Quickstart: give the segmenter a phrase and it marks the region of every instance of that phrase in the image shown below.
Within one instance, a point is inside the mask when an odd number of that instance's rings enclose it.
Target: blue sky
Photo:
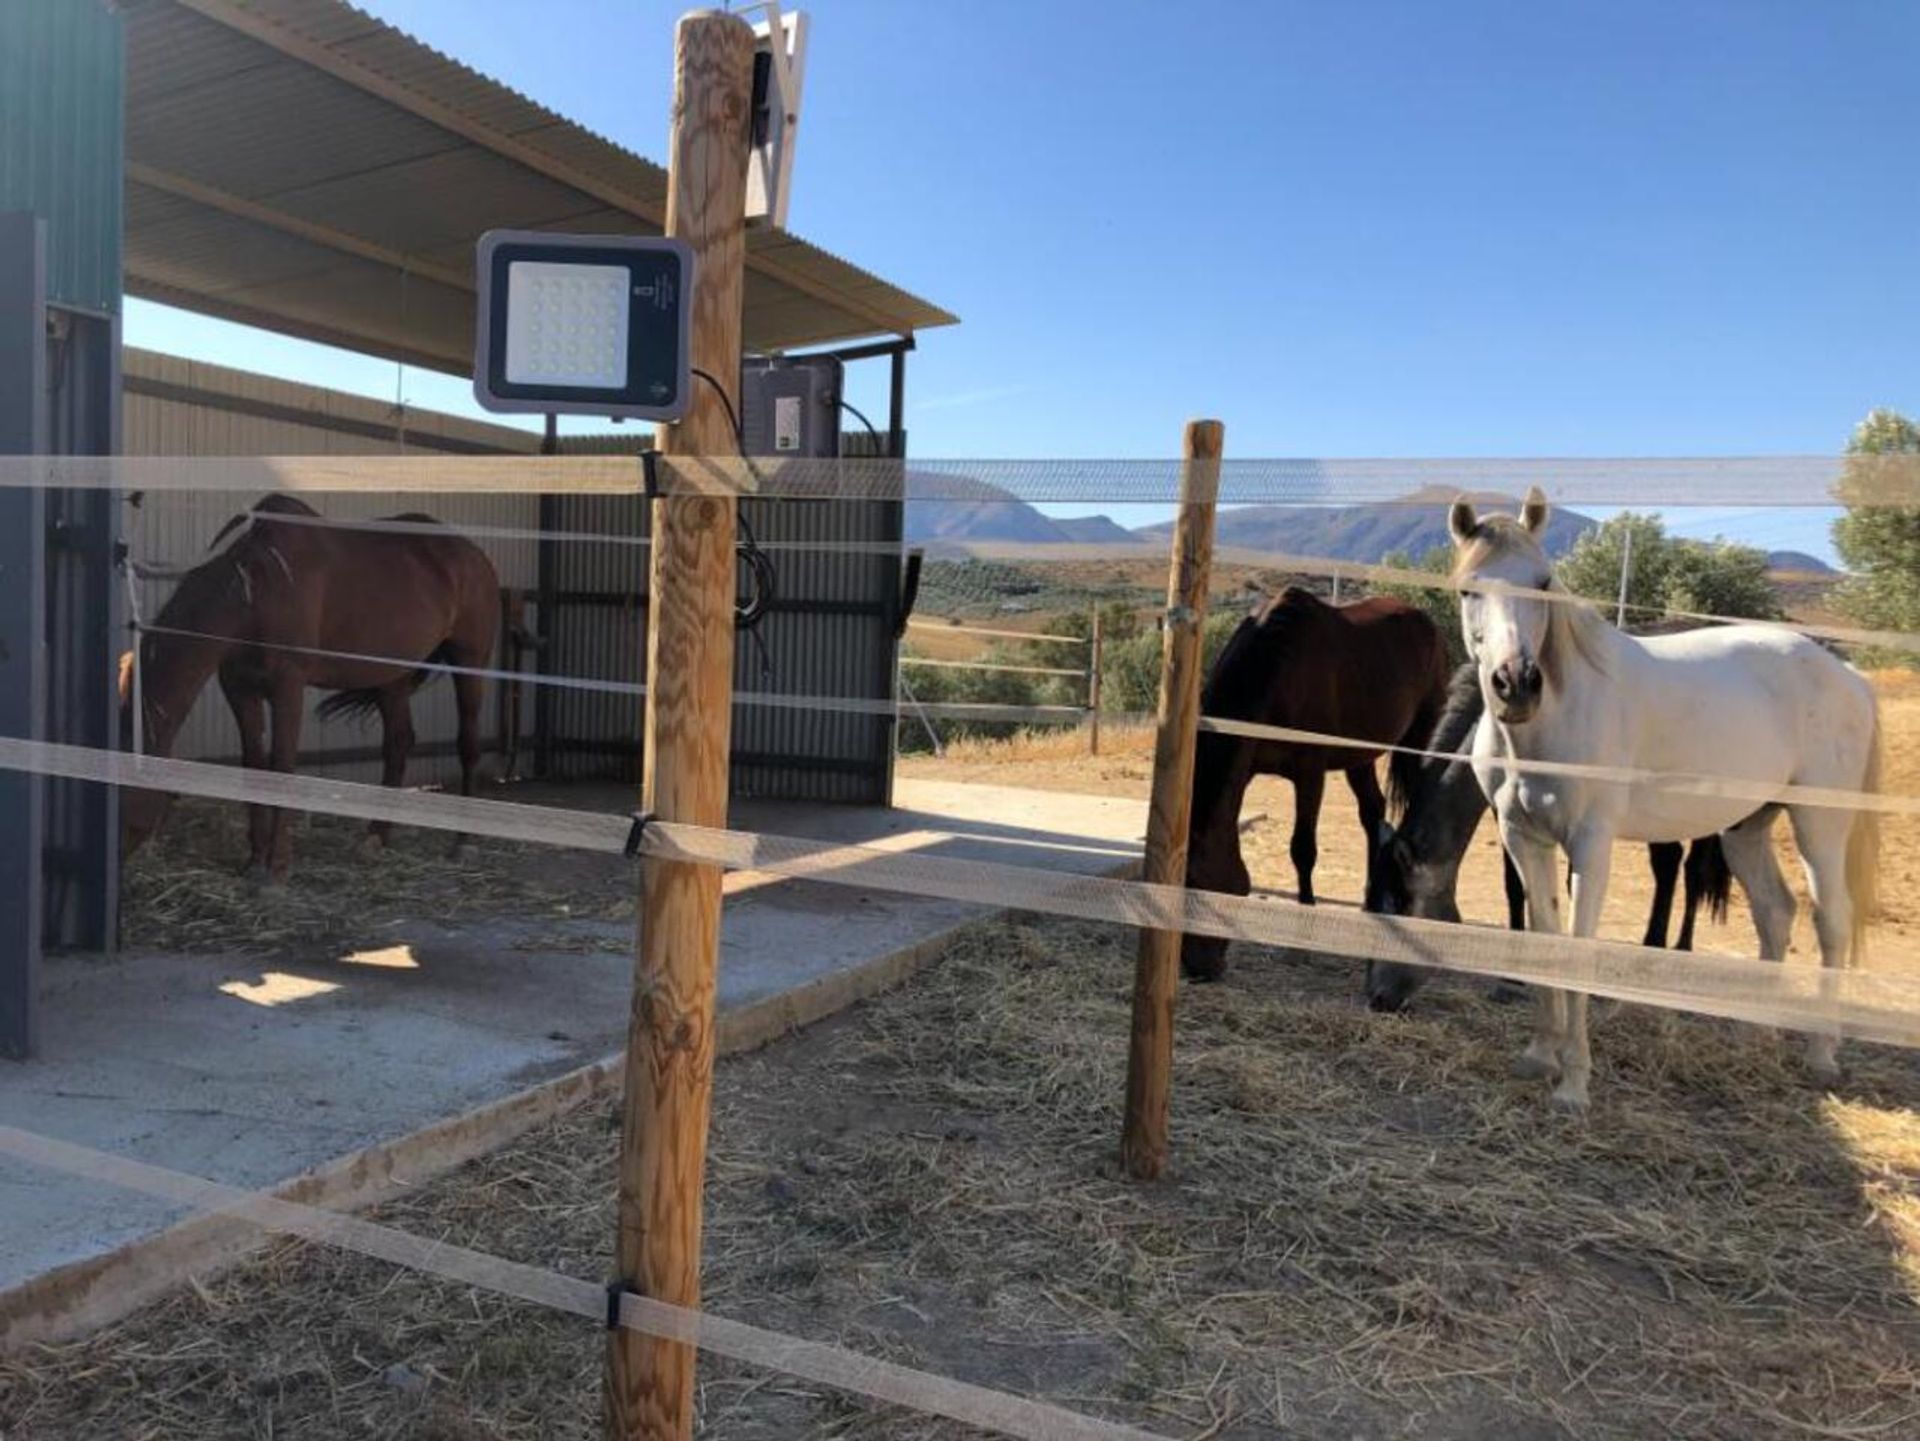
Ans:
[[[927,333],[909,371],[912,449],[923,456],[1130,456],[1170,454],[1188,415],[1220,415],[1232,455],[1694,454],[1833,451],[1871,405],[1920,408],[1912,338],[1920,328],[1920,187],[1912,182],[1912,139],[1920,130],[1920,7],[1892,1],[1560,4],[1352,0],[1232,8],[1049,0],[817,0],[791,228],[960,314],[960,327]],[[645,155],[664,154],[675,0],[359,0],[381,17]],[[129,341],[390,397],[395,369],[140,306],[129,308]],[[1812,548],[1824,540],[1810,514],[1672,515],[1684,529]],[[411,403],[471,410],[460,383],[413,370],[404,382]],[[870,365],[852,394],[869,412],[883,403],[884,371]]]

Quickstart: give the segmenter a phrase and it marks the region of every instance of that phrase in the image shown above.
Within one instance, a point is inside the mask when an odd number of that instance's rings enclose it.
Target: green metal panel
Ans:
[[[108,0],[0,0],[0,211],[32,211],[48,221],[47,275],[49,303],[113,314],[120,311],[124,122],[124,52],[122,20]]]

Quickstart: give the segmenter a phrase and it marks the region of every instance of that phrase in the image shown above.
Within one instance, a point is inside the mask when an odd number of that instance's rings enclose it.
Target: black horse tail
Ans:
[[[378,713],[383,686],[340,690],[323,700],[316,709],[317,716],[325,721],[342,718],[365,719]],[[453,663],[452,644],[443,641],[410,676],[410,688],[417,691],[441,672],[434,667]]]
[[[1726,922],[1733,878],[1719,835],[1708,835],[1692,841],[1686,860],[1686,882],[1689,893],[1706,902],[1709,916],[1717,923]]]
[[[1422,752],[1431,747],[1434,734],[1447,708],[1453,674],[1443,644],[1435,654],[1432,682],[1421,698],[1405,731],[1395,744],[1401,748],[1389,752],[1387,796],[1390,817],[1397,823],[1403,817],[1418,788],[1428,758]]]

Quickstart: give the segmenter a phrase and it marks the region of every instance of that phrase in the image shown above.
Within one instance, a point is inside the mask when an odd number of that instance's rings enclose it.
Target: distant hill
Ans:
[[[906,542],[938,549],[941,543],[992,541],[1041,544],[1100,543],[1126,543],[1139,539],[1105,515],[1067,519],[1050,518],[1028,503],[987,482],[943,475],[933,476],[909,471],[905,531]]]
[[[1132,543],[1140,538],[1104,514],[1095,516],[1054,520],[1055,526],[1065,532],[1071,540],[1092,544]]]
[[[1216,542],[1220,545],[1372,563],[1397,550],[1417,559],[1434,548],[1449,544],[1447,513],[1454,495],[1422,492],[1399,501],[1340,507],[1255,506],[1219,511],[1216,521]],[[1596,521],[1577,512],[1556,508],[1550,518],[1544,545],[1551,556],[1563,555]],[[1480,508],[1511,513],[1519,507],[1516,498],[1490,494],[1471,497]],[[1171,522],[1142,529],[1138,534],[1164,537],[1171,534]]]
[[[1807,553],[1791,550],[1775,550],[1768,553],[1768,567],[1770,571],[1800,573],[1820,575],[1838,575],[1837,571],[1823,560]]]
[[[1067,543],[1076,539],[1060,524],[997,486],[960,477],[930,476],[908,470],[904,533],[908,544],[930,544],[989,540],[1025,543]]]

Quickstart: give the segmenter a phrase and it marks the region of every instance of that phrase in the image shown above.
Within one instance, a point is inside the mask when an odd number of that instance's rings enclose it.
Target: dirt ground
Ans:
[[[717,1312],[1198,1441],[1600,1438],[1920,1437],[1920,1054],[1854,1044],[1845,1081],[1829,1092],[1807,1082],[1796,1043],[1756,1029],[1628,1007],[1600,1008],[1593,1113],[1569,1122],[1506,1073],[1529,1019],[1468,984],[1437,984],[1409,1016],[1375,1017],[1354,1004],[1355,969],[1324,958],[1242,948],[1223,984],[1180,993],[1171,1177],[1138,1187],[1114,1171],[1135,937],[1119,928],[1035,918],[983,925],[897,992],[719,1069],[708,1183],[706,1301]],[[0,1435],[11,1441],[177,1438],[556,1438],[597,1437],[602,1333],[593,1326],[304,1244],[286,1244],[85,1341],[0,1357]],[[374,1213],[394,1226],[597,1281],[609,1274],[616,1116],[595,1105]],[[703,1438],[957,1438],[973,1432],[711,1359],[700,1368]],[[907,774],[1144,795],[1148,762],[1142,738],[1111,736],[1099,761],[1071,734],[903,763]],[[1889,824],[1875,966],[1915,965],[1917,825]],[[1891,791],[1920,792],[1920,680],[1883,676]],[[1345,804],[1328,803],[1318,884],[1330,903],[1357,898],[1363,852]],[[1287,890],[1288,794],[1258,790],[1249,859],[1260,883]],[[1621,862],[1607,933],[1635,939],[1645,915],[1645,867]],[[1501,916],[1498,862],[1485,836],[1461,897],[1470,917]],[[1752,931],[1739,916],[1702,943],[1745,954]],[[566,896],[523,896],[565,914]]]
[[[1108,727],[1103,732],[1101,757],[1089,757],[1085,730],[1032,734],[1007,742],[960,743],[944,757],[902,757],[900,774],[1082,793],[1147,796],[1151,775],[1151,732]],[[1883,823],[1880,881],[1882,913],[1873,928],[1865,968],[1920,971],[1920,817],[1888,816]],[[1357,904],[1363,896],[1366,852],[1351,797],[1337,781],[1329,786],[1322,810],[1315,886],[1322,901]],[[1251,787],[1243,814],[1263,816],[1245,835],[1245,855],[1257,888],[1291,895],[1295,876],[1287,851],[1293,820],[1292,787],[1269,777]],[[1884,789],[1891,794],[1920,795],[1920,673],[1900,670],[1873,673],[1881,697],[1886,749]],[[1637,942],[1642,938],[1653,891],[1644,846],[1621,846],[1616,856],[1601,931],[1606,937]],[[1484,822],[1461,874],[1458,897],[1463,917],[1504,924],[1506,911],[1498,843],[1492,825]],[[1695,948],[1738,955],[1756,955],[1751,921],[1738,887],[1724,927],[1700,919]],[[1809,900],[1784,820],[1775,831],[1786,873],[1800,901],[1789,961],[1818,960]]]
[[[708,1188],[706,1299],[716,1312],[1199,1441],[1598,1438],[1906,1437],[1920,1429],[1920,1058],[1859,1046],[1843,1088],[1825,1095],[1804,1080],[1796,1048],[1750,1028],[1619,1008],[1596,1027],[1602,1069],[1590,1118],[1568,1123],[1505,1072],[1526,1018],[1464,986],[1437,987],[1419,1015],[1378,1018],[1352,1005],[1347,966],[1291,954],[1242,952],[1223,984],[1182,993],[1175,1078],[1172,1177],[1140,1187],[1114,1173],[1134,936],[1116,928],[1037,919],[986,925],[898,992],[719,1069]],[[586,1438],[598,1435],[599,1328],[332,1251],[286,1243],[85,1342],[0,1358],[0,1431],[12,1441],[178,1438]],[[388,1224],[591,1279],[608,1275],[616,1117],[596,1105],[379,1211]],[[703,1438],[956,1438],[970,1431],[711,1359],[700,1369]]]

